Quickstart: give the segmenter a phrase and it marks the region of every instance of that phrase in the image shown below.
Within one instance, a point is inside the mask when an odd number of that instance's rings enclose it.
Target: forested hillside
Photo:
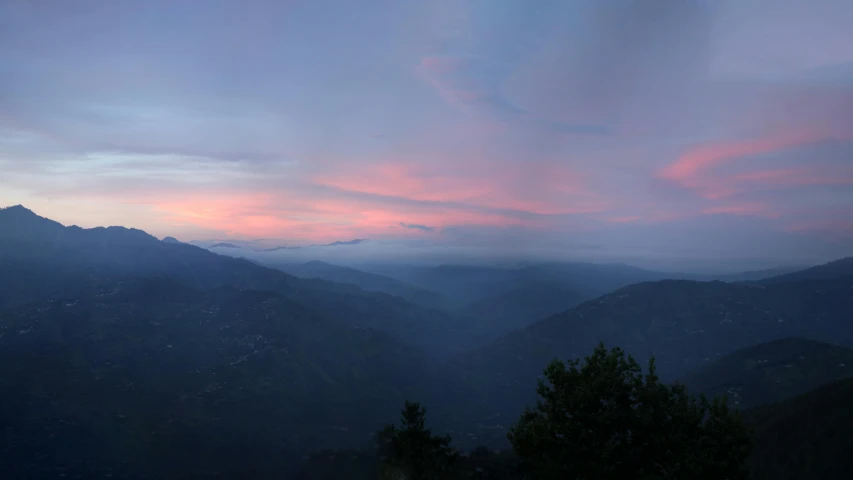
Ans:
[[[461,409],[463,400],[477,401],[452,375],[431,363],[426,355],[378,331],[344,326],[275,293],[221,287],[210,291],[196,289],[166,278],[147,278],[93,282],[88,295],[35,303],[5,311],[0,317],[0,417],[14,422],[1,431],[2,462],[15,478],[54,475],[53,467],[26,452],[62,452],[54,461],[79,474],[91,465],[131,478],[134,471],[163,475],[186,474],[196,461],[227,473],[275,471],[286,466],[284,454],[302,454],[330,447],[362,447],[378,427],[393,418],[393,412],[406,398],[430,398],[441,426],[464,425],[476,407]],[[215,465],[205,460],[215,452]]]
[[[654,355],[662,378],[671,381],[736,350],[776,339],[797,336],[853,346],[853,296],[853,276],[834,280],[813,280],[764,286],[743,285],[718,282],[664,281],[632,285],[536,323],[520,331],[511,333],[484,348],[473,350],[454,359],[454,365],[468,374],[470,380],[499,401],[494,415],[507,415],[533,400],[530,391],[541,367],[553,358],[568,359],[577,358],[600,342],[622,346],[642,362]]]
[[[825,384],[848,377],[853,377],[853,349],[827,343],[798,338],[785,338],[738,350],[690,373],[678,380],[688,386],[691,391],[712,396],[727,395],[730,405],[743,409],[773,403],[804,393]]]

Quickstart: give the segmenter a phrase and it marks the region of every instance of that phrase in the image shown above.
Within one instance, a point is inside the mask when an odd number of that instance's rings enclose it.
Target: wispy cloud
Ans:
[[[757,237],[776,255],[794,257],[801,252],[835,252],[853,205],[853,68],[852,37],[843,20],[853,15],[849,3],[830,0],[608,2],[495,0],[339,4],[260,1],[252,8],[226,2],[203,6],[154,0],[97,5],[82,14],[65,6],[14,2],[0,3],[0,106],[0,203],[23,204],[62,221],[86,225],[125,223],[179,238],[275,238],[306,245],[356,238],[475,247],[560,250],[561,245],[575,245],[578,251],[663,255],[754,248]]]
[[[403,222],[400,222],[399,225],[405,228],[421,230],[427,232],[431,232],[435,230],[435,227],[426,226],[426,225],[415,224],[411,224]]]
[[[853,165],[849,166],[822,166],[812,167],[806,166],[794,168],[760,170],[743,173],[734,176],[733,181],[741,183],[756,184],[780,188],[798,186],[853,185]]]
[[[755,216],[773,218],[778,218],[779,214],[775,212],[766,205],[756,202],[746,202],[742,203],[729,203],[708,207],[702,211],[706,214],[726,214],[746,216]]]
[[[727,163],[745,159],[752,156],[777,152],[811,142],[815,142],[827,138],[825,134],[806,130],[804,131],[786,132],[764,137],[733,142],[712,143],[698,146],[687,150],[673,163],[662,170],[660,176],[689,187],[694,187],[701,184],[702,176],[711,170]]]

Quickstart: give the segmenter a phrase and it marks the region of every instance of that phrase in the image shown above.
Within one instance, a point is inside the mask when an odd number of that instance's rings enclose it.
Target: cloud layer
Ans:
[[[560,252],[569,256],[765,257],[790,262],[820,260],[853,252],[853,31],[843,20],[853,18],[853,4],[843,0],[660,0],[645,2],[576,0],[529,2],[519,0],[407,2],[256,1],[210,5],[167,1],[79,2],[69,5],[11,0],[0,8],[0,205],[21,203],[70,225],[127,224],[184,240],[208,238],[275,238],[293,245],[366,238],[438,247]]]

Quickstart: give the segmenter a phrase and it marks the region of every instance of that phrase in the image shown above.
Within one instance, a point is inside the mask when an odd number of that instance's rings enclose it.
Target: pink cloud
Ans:
[[[776,218],[780,215],[763,204],[755,202],[746,202],[742,203],[734,203],[709,207],[703,210],[702,213],[707,214],[725,214],[747,216],[755,216],[771,218]]]
[[[313,184],[334,187],[334,191],[319,191],[296,186],[285,191],[278,186],[252,191],[223,188],[179,193],[174,191],[134,198],[122,195],[123,202],[147,205],[168,224],[242,237],[290,239],[312,241],[331,241],[349,237],[376,238],[390,235],[409,237],[428,235],[439,236],[442,228],[459,225],[500,227],[519,226],[533,229],[548,228],[552,221],[543,217],[548,215],[602,212],[610,206],[591,192],[584,177],[555,162],[541,162],[522,165],[497,161],[485,162],[474,158],[465,162],[436,164],[389,162],[337,171],[333,174],[315,174],[311,179]],[[415,229],[388,229],[402,222],[435,227],[434,232]]]
[[[853,168],[827,165],[811,165],[800,167],[746,171],[742,173],[727,175],[717,175],[709,174],[691,185],[704,198],[712,200],[719,200],[759,189],[763,190],[815,186],[853,185]]]
[[[554,163],[534,163],[526,165],[481,162],[475,159],[467,159],[456,166],[442,165],[440,174],[437,166],[429,167],[421,165],[402,163],[385,163],[349,172],[341,172],[334,175],[317,175],[313,180],[316,184],[334,187],[345,191],[385,196],[416,201],[457,203],[471,207],[483,207],[498,210],[513,210],[543,215],[598,212],[606,209],[609,204],[599,199],[586,188],[584,180],[581,176]]]
[[[299,222],[281,215],[270,208],[274,203],[274,197],[266,194],[236,194],[228,192],[210,192],[183,197],[151,202],[152,207],[161,214],[164,220],[172,225],[191,226],[201,229],[222,232],[228,235],[245,235],[253,237],[273,236],[297,226]]]
[[[644,217],[638,216],[622,216],[609,218],[606,220],[613,223],[632,223],[640,221]]]
[[[835,185],[842,185],[853,184],[853,168],[843,168],[823,166],[811,166],[796,168],[763,170],[744,173],[734,176],[733,180],[737,182],[760,184],[779,187],[788,186]]]
[[[845,140],[849,136],[832,134],[823,129],[813,129],[788,130],[782,133],[745,141],[705,145],[689,149],[674,162],[660,171],[658,176],[686,188],[692,189],[703,198],[717,200],[748,192],[758,188],[762,189],[820,185],[841,185],[853,182],[853,168],[809,163],[808,165],[758,170],[743,170],[756,167],[743,160],[752,155],[781,153],[789,149],[820,141],[834,138]],[[727,173],[719,167],[738,162],[739,173]]]
[[[439,57],[436,56],[432,57],[424,57],[419,64],[419,69],[426,71],[442,74],[450,73],[459,69],[464,65],[464,60],[457,57]]]
[[[710,169],[746,156],[776,152],[800,145],[825,139],[826,135],[818,131],[805,129],[796,131],[785,132],[761,138],[742,141],[704,145],[689,149],[684,153],[672,164],[663,169],[660,173],[660,177],[691,187],[701,183],[701,174]]]
[[[533,228],[544,226],[543,221],[499,213],[484,212],[440,204],[432,205],[395,204],[381,199],[343,198],[335,196],[317,196],[309,197],[293,192],[250,193],[235,191],[209,191],[183,195],[169,195],[162,199],[152,200],[139,199],[135,202],[150,206],[166,224],[182,227],[191,227],[230,236],[257,238],[278,238],[311,241],[330,241],[353,237],[377,238],[390,235],[388,227],[404,222],[441,228],[454,225],[507,226],[523,226]],[[433,233],[415,229],[395,229],[392,235],[400,237],[415,237]],[[403,181],[398,184],[399,188],[419,188],[419,183]]]
[[[474,182],[447,174],[441,174],[427,168],[407,163],[399,162],[397,163],[387,163],[361,168],[356,171],[319,175],[313,178],[314,183],[347,191],[370,194],[405,198],[415,200],[441,202],[459,202],[487,194],[492,190],[485,182]]]

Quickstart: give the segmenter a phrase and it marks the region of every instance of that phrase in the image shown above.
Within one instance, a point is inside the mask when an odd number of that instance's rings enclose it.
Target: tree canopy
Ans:
[[[437,480],[449,477],[459,454],[450,446],[451,437],[435,435],[425,425],[425,409],[417,403],[406,401],[401,417],[401,426],[387,425],[378,435],[379,450],[384,458],[384,463],[381,470],[381,479],[429,480]]]
[[[704,396],[698,398],[690,396],[683,385],[663,385],[655,372],[654,358],[650,360],[647,373],[618,347],[608,351],[601,343],[589,357],[564,363],[556,359],[545,368],[545,379],[539,379],[537,407],[526,410],[508,436],[517,454],[532,467],[537,479],[703,479],[744,479],[749,477],[746,462],[749,451],[749,433],[736,412],[730,411],[721,397],[709,402]]]

